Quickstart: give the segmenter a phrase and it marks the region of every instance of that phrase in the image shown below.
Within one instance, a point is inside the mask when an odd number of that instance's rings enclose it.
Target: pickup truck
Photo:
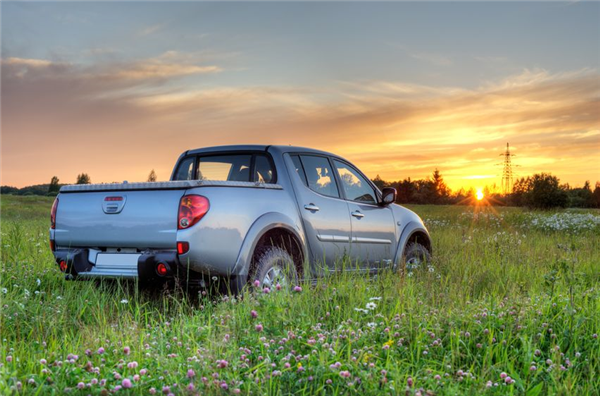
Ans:
[[[59,268],[68,279],[133,278],[152,280],[181,279],[204,286],[219,280],[236,294],[248,283],[257,287],[291,286],[301,279],[310,280],[334,271],[378,271],[384,269],[407,271],[424,266],[431,257],[431,242],[429,234],[421,219],[412,211],[395,204],[396,190],[390,187],[380,190],[351,163],[337,155],[313,149],[288,146],[237,145],[203,148],[184,152],[177,161],[169,182],[158,182],[95,184],[63,186],[51,209],[50,245]]]

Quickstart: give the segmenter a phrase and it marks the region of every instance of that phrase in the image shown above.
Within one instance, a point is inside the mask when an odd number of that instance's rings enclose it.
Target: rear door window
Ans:
[[[340,197],[335,177],[332,170],[329,160],[325,157],[306,155],[301,155],[301,159],[307,182],[307,186],[312,190],[322,195],[339,198]]]

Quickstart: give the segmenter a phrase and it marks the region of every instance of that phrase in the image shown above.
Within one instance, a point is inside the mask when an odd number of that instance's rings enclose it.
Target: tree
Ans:
[[[58,193],[60,189],[59,182],[59,180],[57,176],[53,176],[50,183],[48,190],[48,193],[51,194]]]
[[[569,197],[565,188],[561,186],[558,178],[547,173],[534,174],[531,178],[528,192],[526,194],[527,205],[536,208],[545,209],[557,207],[567,207],[569,204]]]
[[[431,179],[434,195],[433,199],[434,203],[447,203],[450,193],[449,189],[445,183],[441,174],[439,170],[436,168],[433,173]]]
[[[374,178],[376,179],[372,179],[372,182],[381,190],[389,185],[389,184],[382,179],[381,178],[379,174]]]
[[[156,182],[157,178],[157,176],[154,170],[153,168],[148,176],[147,182]]]
[[[76,184],[90,184],[91,182],[91,180],[88,174],[84,173],[78,174]]]
[[[593,190],[592,203],[593,207],[600,208],[600,182],[596,182],[594,192]]]

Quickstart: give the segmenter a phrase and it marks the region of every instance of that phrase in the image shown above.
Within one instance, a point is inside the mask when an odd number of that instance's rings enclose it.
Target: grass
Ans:
[[[433,238],[434,258],[431,268],[403,277],[390,271],[369,279],[346,273],[320,280],[316,286],[302,285],[302,291],[247,295],[242,300],[226,296],[191,295],[171,289],[149,292],[121,283],[65,282],[55,265],[47,241],[51,198],[2,196],[0,372],[0,394],[111,394],[272,394],[360,394],[485,395],[600,394],[599,292],[600,274],[600,215],[598,211],[529,212],[514,208],[491,208],[420,206],[412,207],[427,223]]]

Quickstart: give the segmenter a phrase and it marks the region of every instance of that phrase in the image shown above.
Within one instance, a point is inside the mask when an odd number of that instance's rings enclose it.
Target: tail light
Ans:
[[[62,272],[66,272],[67,268],[67,264],[65,260],[61,260],[59,264],[60,269]]]
[[[198,195],[186,195],[181,198],[178,216],[178,229],[186,229],[191,227],[203,218],[203,217],[208,211],[210,207],[209,201],[206,197]]]
[[[59,201],[58,196],[57,199],[56,197],[52,206],[51,213],[51,229],[55,229],[56,223],[56,216],[57,208]]]
[[[189,243],[187,242],[177,242],[177,253],[180,255],[187,253],[189,250]]]
[[[158,275],[163,276],[167,275],[168,271],[167,265],[161,262],[156,267],[156,271]]]

